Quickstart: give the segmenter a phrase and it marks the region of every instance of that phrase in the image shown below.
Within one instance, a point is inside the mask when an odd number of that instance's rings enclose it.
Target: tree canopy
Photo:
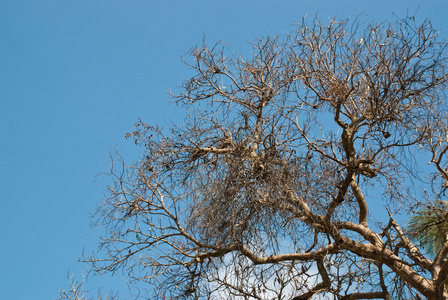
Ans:
[[[413,16],[391,22],[371,23],[357,19],[320,21],[317,17],[294,24],[292,32],[286,36],[269,36],[253,40],[249,56],[236,53],[223,41],[209,46],[206,42],[192,49],[184,60],[193,73],[173,95],[175,102],[187,110],[184,122],[166,129],[141,121],[136,124],[136,130],[126,135],[142,146],[143,154],[139,161],[129,167],[116,156],[110,174],[113,178],[108,198],[100,204],[95,219],[108,227],[98,252],[85,257],[93,271],[101,273],[122,270],[134,281],[148,288],[139,296],[152,299],[295,299],[419,299],[447,299],[448,243],[445,235],[441,235],[437,249],[429,255],[405,224],[421,205],[444,199],[448,180],[448,103],[444,94],[447,82],[447,58],[446,45],[428,20],[418,24]],[[445,229],[448,218],[440,219]]]

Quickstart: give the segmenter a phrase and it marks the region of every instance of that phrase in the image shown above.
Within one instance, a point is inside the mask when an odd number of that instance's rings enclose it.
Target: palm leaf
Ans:
[[[409,221],[407,227],[412,240],[420,243],[421,245],[433,258],[446,242],[447,225],[448,209],[448,201],[437,200],[434,204],[430,204],[416,212],[416,213]]]

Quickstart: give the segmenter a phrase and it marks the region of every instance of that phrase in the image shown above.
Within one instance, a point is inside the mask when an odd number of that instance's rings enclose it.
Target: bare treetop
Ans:
[[[439,39],[429,20],[417,25],[413,18],[379,24],[347,20],[323,22],[315,18],[294,25],[291,35],[260,38],[251,43],[252,52],[246,57],[236,54],[224,43],[194,47],[184,60],[194,73],[172,97],[188,111],[184,123],[166,130],[139,121],[135,132],[126,135],[145,148],[143,158],[131,167],[113,167],[114,184],[109,187],[110,197],[100,205],[96,217],[109,227],[99,252],[87,258],[96,272],[114,272],[122,268],[142,288],[147,282],[147,290],[141,294],[152,299],[190,298],[195,299],[308,299],[322,297],[326,299],[406,299],[424,296],[430,299],[447,299],[448,245],[446,237],[434,258],[428,256],[400,222],[410,217],[417,204],[443,198],[448,179],[447,101],[444,94],[447,78],[447,44]],[[429,156],[433,165],[432,190],[423,193],[430,179],[424,178]],[[384,214],[372,215],[372,205],[378,210],[385,206]]]

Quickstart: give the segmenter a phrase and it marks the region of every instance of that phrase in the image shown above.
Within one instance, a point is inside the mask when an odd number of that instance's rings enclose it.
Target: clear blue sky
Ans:
[[[138,1],[54,0],[0,0],[0,300],[50,299],[58,297],[59,289],[69,287],[65,277],[69,269],[79,279],[83,265],[77,261],[84,248],[88,251],[95,249],[101,229],[89,228],[90,215],[102,199],[106,181],[101,178],[95,181],[95,175],[107,170],[109,152],[118,149],[129,162],[138,157],[139,149],[124,139],[124,134],[133,128],[132,124],[140,118],[149,123],[156,124],[182,120],[182,113],[169,103],[169,98],[166,92],[188,78],[189,71],[179,58],[193,46],[199,44],[204,34],[211,43],[222,39],[230,43],[236,50],[247,49],[247,43],[255,36],[288,32],[293,22],[308,14],[318,13],[321,18],[334,17],[352,17],[364,13],[367,18],[379,21],[394,18],[393,13],[403,16],[408,9],[411,14],[418,10],[419,19],[430,18],[443,37],[448,38],[448,1],[357,0],[349,1],[324,1],[242,0],[238,1],[190,0],[177,1],[155,0]],[[114,287],[126,299],[126,287],[119,284],[122,275],[118,274],[115,278],[91,279],[87,287],[104,286],[106,291]]]

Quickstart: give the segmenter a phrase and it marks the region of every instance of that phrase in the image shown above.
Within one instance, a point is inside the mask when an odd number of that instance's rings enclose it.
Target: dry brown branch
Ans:
[[[447,62],[446,43],[439,40],[429,20],[417,25],[412,18],[378,24],[347,20],[323,22],[316,18],[295,25],[292,33],[286,37],[266,37],[253,42],[252,57],[235,56],[223,42],[210,47],[204,44],[193,49],[185,61],[196,74],[184,82],[174,101],[189,110],[185,123],[168,131],[139,122],[136,131],[127,135],[146,151],[141,160],[131,167],[111,168],[113,183],[109,188],[109,198],[99,206],[95,219],[108,228],[99,251],[85,258],[97,273],[125,270],[136,284],[148,284],[148,297],[154,299],[190,298],[195,299],[307,299],[314,297],[333,297],[337,299],[409,299],[423,296],[429,299],[448,299],[446,287],[448,243],[432,261],[395,220],[408,219],[416,204],[424,202],[423,191],[428,185],[418,168],[428,163],[420,157],[430,157],[435,171],[432,182],[434,197],[442,197],[448,178],[447,101],[444,94],[447,81]],[[385,206],[390,212],[401,213],[399,219],[385,213],[373,213],[372,206],[379,212]]]

